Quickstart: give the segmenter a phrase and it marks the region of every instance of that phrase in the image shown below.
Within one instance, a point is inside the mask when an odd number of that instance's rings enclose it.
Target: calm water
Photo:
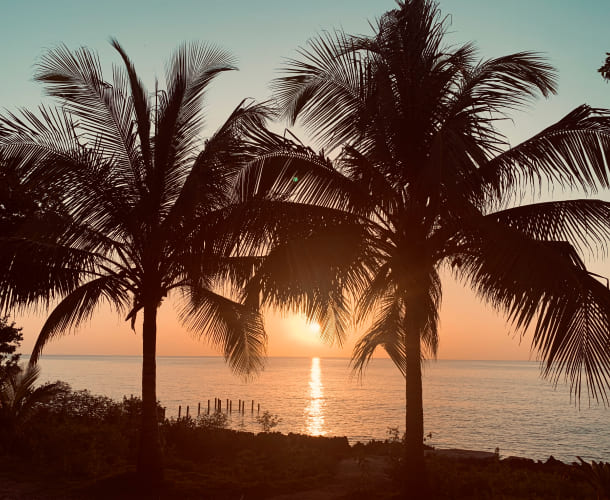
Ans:
[[[561,386],[556,390],[539,376],[538,364],[534,362],[496,361],[439,361],[426,364],[424,371],[425,433],[432,432],[431,445],[443,448],[454,447],[491,451],[498,447],[502,456],[515,455],[545,460],[551,454],[564,461],[574,461],[577,454],[587,459],[610,461],[610,410],[584,400],[580,410],[571,402],[567,388]],[[362,382],[350,377],[347,359],[270,358],[263,374],[249,383],[231,374],[221,357],[158,357],[158,395],[169,416],[177,416],[178,405],[190,405],[191,413],[201,401],[202,411],[207,410],[207,400],[217,398],[234,400],[231,427],[257,431],[260,427],[250,412],[251,401],[283,419],[276,430],[330,436],[347,436],[351,442],[386,438],[388,426],[404,429],[404,382],[398,371],[388,359],[374,359]],[[120,400],[123,395],[140,394],[140,357],[118,356],[61,356],[45,355],[40,362],[43,380],[66,380],[75,389],[86,389]],[[238,399],[248,400],[245,416],[237,416]]]

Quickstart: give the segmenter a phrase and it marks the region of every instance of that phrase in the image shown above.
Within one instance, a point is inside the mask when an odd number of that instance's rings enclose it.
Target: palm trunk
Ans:
[[[406,425],[405,448],[405,491],[407,498],[427,498],[428,486],[424,458],[423,438],[424,434],[423,419],[422,379],[421,362],[421,352],[420,329],[417,321],[408,320],[405,345],[406,357]]]
[[[143,321],[143,358],[142,381],[142,416],[139,453],[137,468],[139,477],[148,484],[161,482],[163,473],[162,460],[157,415],[156,380],[156,328],[157,304],[151,301],[144,306]]]

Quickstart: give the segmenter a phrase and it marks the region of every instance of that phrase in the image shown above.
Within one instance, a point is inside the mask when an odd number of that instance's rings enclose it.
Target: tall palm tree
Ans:
[[[44,54],[34,76],[61,105],[58,109],[42,107],[38,116],[27,110],[1,118],[0,148],[22,183],[33,192],[51,193],[58,204],[51,217],[28,216],[16,230],[4,236],[0,250],[0,305],[3,310],[41,305],[53,306],[34,347],[31,359],[35,363],[47,342],[83,324],[102,302],[125,314],[134,329],[138,312],[143,314],[142,423],[138,470],[144,477],[160,479],[162,467],[156,410],[156,344],[158,308],[169,292],[181,291],[180,317],[188,328],[222,350],[232,369],[243,374],[260,369],[267,341],[259,313],[235,301],[230,284],[240,285],[251,273],[257,259],[234,256],[224,241],[224,221],[230,211],[235,176],[253,153],[248,132],[260,128],[268,113],[265,106],[242,102],[219,129],[204,141],[200,136],[204,122],[202,99],[210,82],[222,72],[235,69],[230,54],[213,46],[197,43],[180,45],[167,67],[166,90],[148,93],[123,48],[113,39],[112,44],[121,56],[124,68],[114,67],[112,81],[104,80],[97,54],[85,47],[72,52],[62,45]]]
[[[533,333],[532,347],[544,359],[543,373],[555,380],[564,374],[577,397],[585,386],[590,396],[607,402],[610,385],[610,292],[603,281],[587,271],[579,252],[606,253],[610,239],[610,203],[592,199],[553,201],[540,197],[551,185],[589,195],[610,185],[607,155],[610,150],[610,113],[581,106],[527,141],[511,148],[497,125],[512,110],[523,106],[540,94],[547,96],[556,91],[554,70],[538,54],[525,52],[479,62],[472,44],[448,49],[443,43],[447,27],[434,1],[406,0],[380,18],[371,37],[350,36],[342,32],[321,34],[301,49],[299,59],[288,61],[284,76],[274,81],[279,104],[291,122],[300,119],[327,151],[335,151],[333,159],[287,139],[281,147],[271,146],[240,178],[240,189],[251,216],[243,229],[253,235],[252,246],[267,244],[268,256],[245,291],[246,301],[303,310],[322,324],[324,334],[342,339],[351,319],[367,328],[353,351],[353,368],[361,373],[378,347],[384,349],[405,377],[406,408],[405,479],[411,491],[425,488],[423,450],[422,359],[436,356],[443,273],[453,272],[495,308],[504,312],[517,331]]]

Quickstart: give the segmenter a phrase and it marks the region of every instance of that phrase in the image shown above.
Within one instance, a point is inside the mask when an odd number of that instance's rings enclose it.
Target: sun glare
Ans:
[[[309,331],[316,334],[320,333],[321,329],[321,328],[320,324],[316,322],[311,322],[313,323],[309,323],[308,326]]]
[[[311,366],[309,388],[310,386],[309,401],[307,407],[305,408],[306,424],[307,433],[314,436],[327,434],[324,428],[325,419],[324,412],[325,409],[324,386],[322,382],[322,374],[320,364],[320,358],[314,356]]]

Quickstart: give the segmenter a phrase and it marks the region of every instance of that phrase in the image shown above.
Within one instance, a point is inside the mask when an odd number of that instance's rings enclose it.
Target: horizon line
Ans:
[[[44,354],[39,357],[39,361],[46,357],[120,357],[141,358],[142,354],[85,354],[63,353],[56,353],[52,354]],[[477,361],[481,362],[486,361],[510,361],[533,362],[539,363],[541,360],[531,359],[489,359],[491,358],[484,359],[480,358],[476,359],[454,358],[430,358],[424,360],[425,362],[444,361],[467,361],[472,362]],[[351,360],[350,356],[305,356],[283,355],[270,355],[265,358],[311,359],[317,358],[322,359],[330,359]],[[224,359],[223,355],[157,355],[156,358],[215,358]],[[374,357],[370,360],[387,360],[391,361],[390,357]],[[30,357],[32,353],[21,353],[21,356]]]

